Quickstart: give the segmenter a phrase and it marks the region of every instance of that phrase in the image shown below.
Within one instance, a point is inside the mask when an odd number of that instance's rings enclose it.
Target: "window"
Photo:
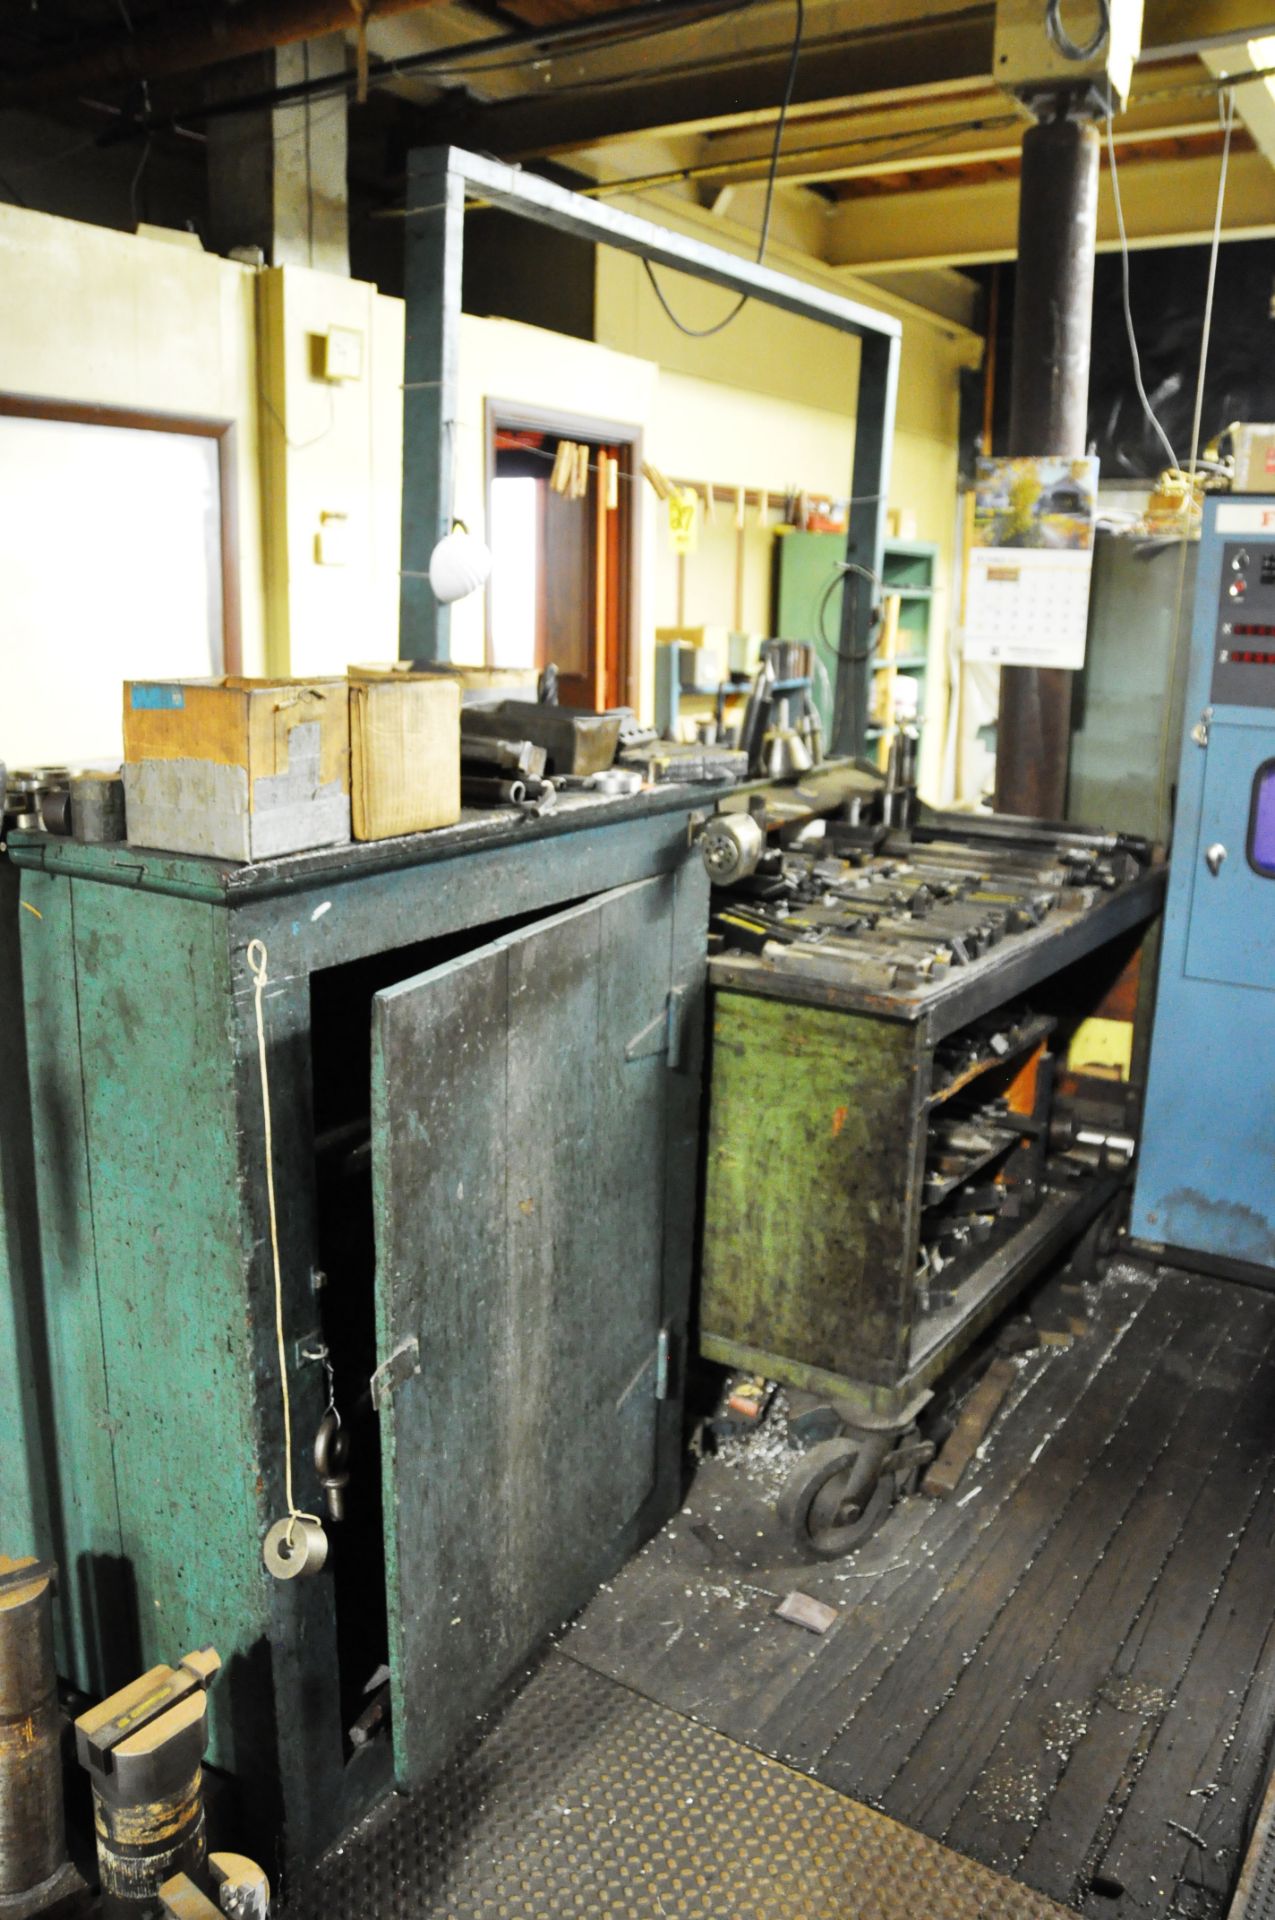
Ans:
[[[4,582],[0,615],[0,755],[9,765],[119,761],[122,751],[121,683],[125,680],[207,675],[236,670],[237,609],[227,568],[234,542],[225,517],[227,451],[221,430],[204,423],[169,422],[152,427],[146,418],[16,400],[0,402],[0,568]]]
[[[537,482],[531,477],[498,475],[491,482],[490,543],[493,559],[491,594],[491,666],[534,670],[537,663],[537,619],[539,520]]]

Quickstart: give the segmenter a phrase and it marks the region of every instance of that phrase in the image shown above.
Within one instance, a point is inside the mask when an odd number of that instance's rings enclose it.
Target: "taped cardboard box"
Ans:
[[[350,668],[349,693],[352,781],[353,833],[357,840],[372,840],[455,824],[460,819],[460,688],[454,679],[429,675],[404,675],[392,670]]]
[[[128,840],[131,844],[249,862],[350,840],[350,765],[348,697],[345,679],[308,680],[226,678],[124,683],[124,778]]]

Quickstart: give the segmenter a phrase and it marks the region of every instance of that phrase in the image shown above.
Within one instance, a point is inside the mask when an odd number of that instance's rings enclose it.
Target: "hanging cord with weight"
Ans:
[[[263,994],[268,981],[268,951],[263,941],[252,940],[246,954],[254,978],[254,999],[262,1104],[267,1195],[273,1269],[275,1323],[283,1421],[285,1497],[288,1515],[269,1529],[262,1553],[267,1567],[277,1578],[288,1579],[302,1573],[317,1572],[326,1558],[327,1540],[319,1517],[298,1509],[293,1490],[291,1401],[286,1358],[283,1297],[273,1162],[273,1140],[263,1002]]]

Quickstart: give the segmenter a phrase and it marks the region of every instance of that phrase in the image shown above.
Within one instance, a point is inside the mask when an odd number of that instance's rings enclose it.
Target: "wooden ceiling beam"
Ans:
[[[1025,122],[1017,117],[990,119],[986,128],[924,137],[904,124],[882,140],[865,145],[864,136],[849,131],[844,139],[791,148],[781,157],[776,176],[786,186],[821,185],[907,176],[921,178],[939,168],[975,169],[1018,159]],[[770,153],[759,148],[745,157],[724,159],[711,149],[679,170],[670,166],[666,177],[630,181],[630,190],[638,191],[645,185],[672,184],[674,176],[710,192],[762,181],[769,176]],[[1134,152],[1149,141],[1178,142],[1203,139],[1212,151],[1218,138],[1217,113],[1207,110],[1192,118],[1177,118],[1113,133],[1118,150]]]
[[[552,77],[535,95],[486,107],[463,100],[436,110],[438,139],[519,159],[570,153],[642,132],[741,127],[773,114],[781,98],[789,60],[782,33],[791,9],[765,9],[773,44],[766,50],[709,44],[695,54],[695,31],[667,39],[661,60],[687,62],[684,71],[647,75],[638,67],[595,88],[573,71],[570,86],[555,88]],[[795,113],[934,99],[987,86],[991,74],[994,7],[988,0],[971,0],[971,5],[929,9],[918,17],[886,18],[883,7],[868,27],[832,37],[800,63],[794,94]],[[1275,31],[1275,0],[1146,0],[1143,60],[1158,63],[1195,54],[1201,49]]]
[[[875,198],[847,199],[828,215],[825,263],[860,274],[904,267],[963,266],[1015,258],[1017,244],[1018,180],[1012,177],[962,185],[958,193],[944,187],[892,196],[886,208]],[[1212,156],[1165,159],[1121,169],[1120,188],[1130,242],[1134,248],[1206,243],[1212,235],[1219,161]],[[1268,165],[1260,152],[1234,152],[1228,182],[1224,235],[1229,239],[1275,237],[1275,200]],[[1104,174],[1100,187],[1098,250],[1114,250],[1119,243],[1109,183]]]

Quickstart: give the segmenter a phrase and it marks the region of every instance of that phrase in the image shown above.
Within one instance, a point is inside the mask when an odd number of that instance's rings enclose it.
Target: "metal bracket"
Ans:
[[[625,1045],[625,1058],[628,1062],[667,1053],[669,1070],[680,1071],[682,1061],[682,1031],[686,989],[675,985],[668,992],[664,1009]]]
[[[1210,706],[1205,708],[1199,720],[1191,729],[1190,737],[1195,744],[1206,749],[1209,741],[1210,725],[1213,718],[1213,708]]]
[[[419,1343],[418,1338],[412,1337],[402,1343],[372,1374],[370,1384],[373,1409],[378,1413],[395,1388],[421,1371]]]

